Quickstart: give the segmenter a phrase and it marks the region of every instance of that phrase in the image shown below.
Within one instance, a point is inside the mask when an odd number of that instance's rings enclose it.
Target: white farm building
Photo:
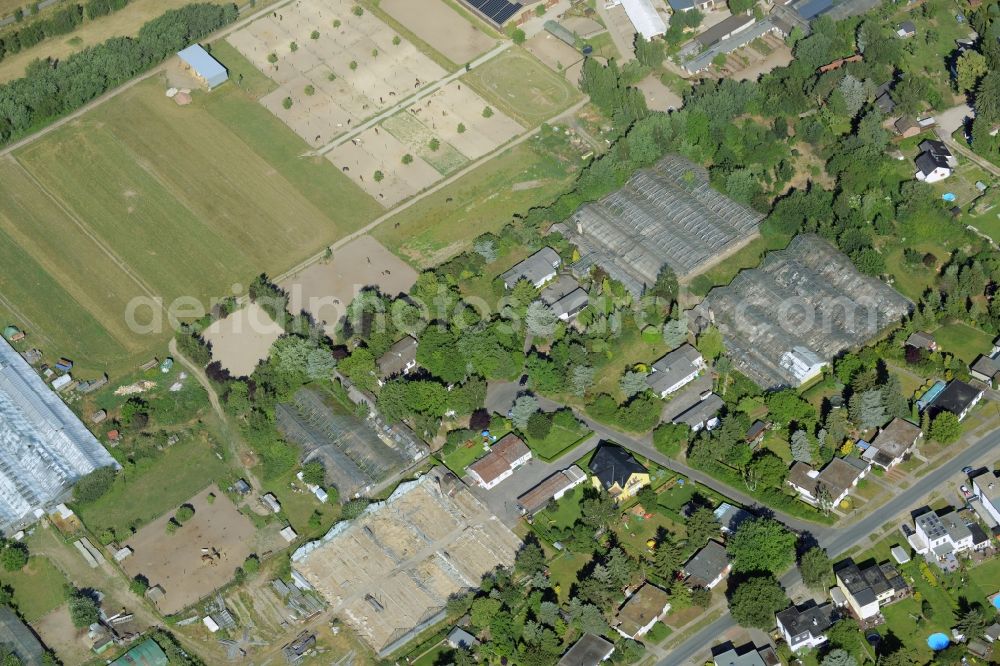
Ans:
[[[83,424],[42,380],[22,357],[5,341],[0,341],[0,526],[8,527],[23,521],[32,521],[44,511],[54,506],[79,478],[98,468],[118,465],[98,441]]]

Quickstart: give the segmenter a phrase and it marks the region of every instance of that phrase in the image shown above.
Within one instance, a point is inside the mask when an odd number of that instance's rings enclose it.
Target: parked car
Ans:
[[[967,466],[962,469],[962,472],[968,476],[972,476],[971,475],[974,471],[974,470],[971,466]]]

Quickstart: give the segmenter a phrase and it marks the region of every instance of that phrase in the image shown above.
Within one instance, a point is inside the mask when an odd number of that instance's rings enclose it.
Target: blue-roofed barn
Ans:
[[[211,90],[228,80],[228,73],[225,67],[215,59],[201,46],[194,43],[177,54],[191,72]]]

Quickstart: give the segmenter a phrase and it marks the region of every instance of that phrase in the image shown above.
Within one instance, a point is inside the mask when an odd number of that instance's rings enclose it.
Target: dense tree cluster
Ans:
[[[186,46],[236,19],[238,14],[236,5],[193,4],[168,11],[144,25],[135,37],[113,37],[99,45],[88,48],[59,61],[36,61],[29,66],[24,77],[0,86],[0,145],[12,139],[80,107],[110,89],[146,70]]]

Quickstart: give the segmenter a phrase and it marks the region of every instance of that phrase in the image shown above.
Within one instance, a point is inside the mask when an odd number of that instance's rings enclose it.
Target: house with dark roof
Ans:
[[[769,645],[759,648],[751,644],[737,648],[730,643],[721,644],[713,656],[714,666],[780,666],[781,662],[773,648]]]
[[[894,130],[903,138],[909,138],[918,135],[922,130],[922,128],[916,120],[909,116],[902,116],[893,123]]]
[[[875,92],[875,104],[885,116],[890,116],[894,111],[896,104],[892,97],[891,93],[893,82],[890,80],[877,88]]]
[[[1000,378],[1000,359],[985,355],[980,355],[970,367],[970,376],[987,384],[992,388],[997,385],[998,378]]]
[[[937,350],[937,343],[931,334],[923,331],[916,331],[909,336],[904,345],[933,352]]]
[[[896,569],[889,563],[879,564],[872,560],[859,566],[849,557],[833,566],[838,588],[844,593],[849,606],[858,619],[866,621],[879,617],[881,607],[910,595],[910,589]]]
[[[587,306],[589,302],[589,295],[574,278],[568,275],[561,275],[547,284],[540,294],[539,298],[545,305],[549,306],[558,319],[568,322]]]
[[[622,636],[636,640],[648,632],[656,622],[668,612],[671,606],[667,592],[650,583],[646,582],[641,585],[623,604],[618,610],[615,616],[615,629]]]
[[[923,437],[923,433],[919,426],[908,421],[897,417],[879,431],[861,457],[882,469],[887,470],[903,461],[915,448],[918,441]]]
[[[827,641],[826,631],[834,624],[837,619],[835,607],[830,603],[816,605],[814,601],[802,606],[793,606],[776,614],[777,628],[792,652],[818,647]]]
[[[927,405],[933,416],[942,411],[951,412],[957,416],[962,421],[968,414],[980,401],[984,395],[984,391],[960,380],[953,380]]]
[[[556,666],[595,666],[609,659],[614,651],[614,645],[603,638],[587,632],[566,652]]]
[[[418,341],[413,337],[408,335],[395,343],[381,356],[376,361],[378,372],[378,382],[381,386],[385,381],[393,377],[407,374],[417,366],[416,355],[417,355]]]
[[[538,251],[514,266],[501,276],[506,288],[511,289],[521,280],[527,280],[536,288],[540,288],[556,276],[558,269],[562,262],[557,252],[552,247],[544,247]]]
[[[706,366],[705,362],[701,354],[689,343],[685,343],[676,349],[668,353],[654,363],[646,380],[649,387],[658,395],[663,398],[675,392],[695,379]]]
[[[904,39],[912,37],[916,34],[916,29],[915,24],[911,21],[908,20],[901,23],[896,31],[897,36]]]
[[[483,488],[489,490],[511,476],[515,469],[528,462],[532,457],[532,452],[522,440],[511,432],[502,438],[494,444],[486,455],[472,463],[466,468],[469,475]]]
[[[616,502],[621,502],[633,497],[644,487],[650,484],[650,476],[648,471],[630,452],[619,446],[602,442],[593,455],[588,466],[592,474],[592,483],[595,488],[608,492]]]
[[[703,429],[711,430],[718,426],[720,422],[719,415],[725,404],[721,397],[714,393],[710,393],[673,419],[671,423],[687,425],[694,433]]]
[[[686,576],[686,581],[690,586],[712,589],[721,582],[727,576],[731,569],[730,559],[724,546],[717,541],[709,540],[707,544],[693,555],[683,567],[682,572]]]
[[[915,178],[926,183],[934,183],[949,177],[958,162],[943,142],[934,140],[925,140],[919,144],[920,152],[915,160],[916,169]]]

